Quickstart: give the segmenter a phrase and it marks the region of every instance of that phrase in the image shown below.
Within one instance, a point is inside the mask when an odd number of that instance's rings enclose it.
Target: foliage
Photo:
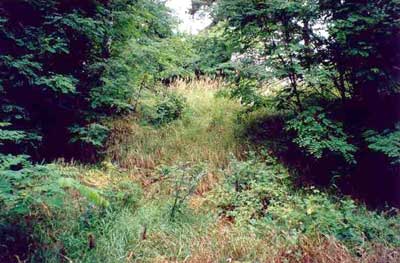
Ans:
[[[41,213],[45,214],[54,209],[62,209],[64,202],[64,197],[66,193],[64,189],[69,188],[73,188],[77,190],[90,201],[97,205],[103,206],[107,206],[108,202],[95,190],[80,183],[72,178],[65,177],[61,169],[55,165],[32,165],[26,159],[16,156],[6,162],[2,159],[0,174],[1,184],[0,201],[3,207],[2,213],[2,217],[7,218],[19,217],[30,214]],[[19,169],[9,169],[18,164],[23,167]]]
[[[366,141],[369,143],[368,146],[371,150],[382,153],[388,157],[392,160],[392,164],[398,164],[400,161],[400,124],[396,124],[396,129],[392,131],[390,130],[386,130],[379,134],[376,132],[371,130],[364,132],[364,137],[366,137]]]
[[[89,200],[96,205],[100,206],[107,207],[109,206],[109,202],[100,195],[98,191],[87,186],[81,184],[76,180],[72,178],[59,178],[58,180],[58,184],[63,188],[69,188],[78,190],[81,195],[85,197]]]
[[[138,207],[143,196],[143,191],[140,185],[128,179],[124,179],[126,180],[121,180],[113,186],[108,188],[104,193],[105,195],[112,205],[114,209],[118,209],[121,207],[132,209],[134,209]]]
[[[170,122],[179,118],[181,115],[185,106],[185,101],[183,97],[178,94],[172,93],[165,95],[165,97],[158,103],[157,103],[155,107],[157,116],[156,116],[152,122],[153,124],[157,125]]]
[[[384,216],[374,212],[370,212],[363,207],[359,207],[350,199],[345,199],[340,201],[334,200],[326,194],[320,192],[316,189],[311,189],[306,193],[292,196],[291,200],[286,200],[283,202],[272,203],[264,223],[268,223],[273,222],[282,226],[287,231],[292,232],[294,236],[300,233],[310,234],[317,233],[322,233],[334,236],[352,247],[359,245],[369,240],[374,240],[386,243],[398,244],[400,240],[398,239],[396,231],[392,226],[396,224],[396,219]]]
[[[185,108],[185,98],[178,94],[174,92],[168,92],[154,97],[155,102],[151,104],[143,104],[142,109],[143,119],[154,126],[158,126],[169,123],[180,118]]]
[[[103,146],[107,137],[109,133],[109,129],[106,127],[102,125],[96,123],[92,123],[84,127],[75,126],[70,128],[71,132],[74,136],[71,140],[72,142],[76,142],[81,141],[82,143],[86,143],[90,145],[95,147],[99,147]]]
[[[249,224],[253,227],[260,227],[270,229],[278,228],[286,233],[286,238],[297,239],[300,234],[314,235],[318,233],[335,236],[338,240],[342,240],[351,246],[357,246],[369,240],[375,240],[400,245],[397,230],[392,227],[398,223],[396,217],[390,218],[375,212],[367,211],[363,206],[358,206],[350,199],[336,199],[313,187],[303,190],[294,190],[287,171],[273,159],[267,156],[264,162],[251,157],[246,161],[232,160],[223,184],[216,189],[210,200],[219,207],[219,211],[237,224]]]
[[[102,45],[107,29],[107,11],[108,5],[103,2],[82,1],[70,7],[65,2],[53,1],[4,1],[0,4],[1,30],[1,52],[0,61],[2,85],[1,94],[1,119],[10,122],[10,129],[35,132],[45,141],[41,144],[34,142],[29,147],[18,149],[20,153],[32,154],[38,148],[45,151],[47,156],[58,155],[55,150],[47,146],[52,143],[62,144],[67,143],[68,139],[66,128],[74,122],[84,121],[88,109],[86,101],[91,98],[86,97],[88,92],[96,84],[92,79],[102,73],[100,70],[94,70],[89,68],[103,58],[102,53],[108,47]],[[20,13],[31,14],[25,17]]]
[[[294,130],[297,134],[293,141],[310,154],[319,159],[330,152],[340,155],[349,163],[356,163],[354,155],[356,151],[356,147],[348,142],[350,137],[343,131],[343,125],[339,122],[334,122],[328,119],[322,108],[318,107],[309,107],[308,109],[300,114],[295,118],[287,122],[286,130]]]
[[[269,74],[270,80],[279,79],[285,81],[286,102],[294,99],[295,105],[301,110],[302,89],[313,90],[323,94],[333,94],[345,100],[349,97],[361,99],[367,103],[373,103],[373,97],[394,92],[398,83],[394,69],[398,59],[399,53],[396,47],[396,39],[399,27],[398,16],[400,6],[397,0],[375,1],[344,1],[340,2],[322,1],[271,1],[267,2],[239,0],[235,1],[221,0],[211,6],[214,21],[219,30],[223,29],[224,37],[230,44],[230,50],[234,50],[251,63],[247,66],[250,70],[262,65],[261,70]],[[195,1],[194,6],[205,5],[209,6],[211,1]],[[324,76],[322,81],[314,81],[313,75]]]
[[[331,21],[327,26],[330,37],[328,42],[329,58],[335,64],[337,71],[351,87],[349,91],[351,95],[371,103],[379,96],[393,92],[397,89],[398,81],[395,70],[393,66],[397,65],[400,54],[396,45],[396,41],[400,25],[398,20],[399,16],[400,5],[397,0],[386,0],[381,2],[371,1],[348,1],[335,3],[328,1],[322,1],[320,4],[320,9],[331,17]]]
[[[81,157],[76,152],[88,146],[99,148],[104,140],[105,130],[101,125],[106,117],[135,110],[133,103],[138,100],[143,90],[151,88],[156,81],[175,75],[189,74],[185,69],[190,62],[190,50],[182,39],[174,36],[172,29],[175,22],[168,8],[162,2],[146,0],[134,1],[119,0],[115,1],[93,1],[87,0],[72,4],[67,1],[5,1],[0,4],[1,42],[0,68],[1,72],[1,121],[10,123],[9,130],[34,133],[40,138],[23,148],[8,141],[6,147],[20,154],[35,154],[34,159],[62,157]],[[31,16],[21,16],[20,12],[29,13]],[[178,49],[182,56],[175,56]]]
[[[234,159],[230,161],[230,166],[226,171],[224,183],[216,189],[216,196],[212,195],[212,201],[218,205],[225,216],[234,218],[235,221],[242,224],[250,221],[259,219],[263,217],[270,202],[276,199],[279,199],[289,191],[284,182],[288,180],[288,175],[283,171],[275,170],[256,160],[254,156],[246,161],[241,162]]]
[[[234,98],[238,98],[242,104],[247,106],[255,110],[261,107],[265,107],[266,105],[266,100],[260,93],[258,88],[260,84],[255,80],[253,79],[242,78],[238,80],[238,83],[235,83],[231,89],[231,97]]]
[[[183,208],[186,204],[188,198],[193,195],[200,181],[205,174],[205,169],[203,165],[199,164],[194,166],[190,166],[190,164],[183,164],[170,167],[162,167],[161,172],[164,177],[170,177],[173,181],[173,202],[171,206],[170,215],[170,220],[175,220],[176,214],[181,213]]]
[[[197,56],[193,58],[194,62],[193,68],[197,76],[201,75],[214,76],[229,76],[234,74],[234,66],[231,62],[231,56],[233,51],[232,46],[229,39],[223,37],[223,27],[215,27],[204,31],[195,36],[190,39],[192,43],[193,50]]]

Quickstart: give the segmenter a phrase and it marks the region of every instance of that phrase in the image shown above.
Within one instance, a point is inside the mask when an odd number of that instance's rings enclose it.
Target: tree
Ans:
[[[397,92],[399,80],[399,53],[398,49],[399,39],[399,1],[395,0],[375,1],[300,1],[268,1],[221,0],[217,1],[194,1],[194,10],[199,10],[201,5],[211,6],[213,10],[214,23],[220,23],[224,28],[225,37],[231,39],[238,52],[247,55],[256,53],[252,67],[261,62],[267,67],[271,77],[285,80],[288,84],[284,92],[284,99],[288,105],[293,97],[298,109],[303,109],[301,100],[302,92],[309,92],[314,90],[323,95],[330,94],[339,96],[344,103],[348,98],[362,101],[372,105],[376,98],[382,95]]]
[[[194,63],[194,70],[197,75],[222,76],[227,76],[232,74],[234,70],[233,66],[231,62],[231,58],[234,51],[233,46],[229,38],[225,38],[223,35],[223,26],[219,25],[212,28],[208,30],[206,30],[195,36],[191,39],[194,52],[197,56]]]
[[[291,140],[306,153],[319,148],[317,158],[336,161],[335,152],[347,159],[347,163],[336,163],[331,169],[340,170],[339,174],[352,174],[352,185],[357,189],[361,184],[367,187],[360,191],[368,194],[386,190],[375,190],[378,181],[381,186],[393,186],[399,163],[392,160],[396,158],[395,148],[388,142],[395,139],[399,119],[400,83],[400,2],[396,0],[373,1],[369,0],[356,1],[350,0],[335,1],[321,0],[290,0],[286,1],[274,0],[218,0],[216,1],[195,1],[194,10],[199,10],[202,4],[211,8],[215,24],[223,28],[224,38],[229,39],[233,50],[248,62],[241,64],[248,69],[240,71],[243,82],[239,77],[233,85],[239,95],[254,89],[256,81],[269,81],[277,79],[284,83],[273,98],[287,118],[285,126],[291,131]],[[314,164],[314,170],[318,172],[319,161],[313,160],[304,166],[310,167]],[[257,100],[252,96],[247,96],[254,104]],[[243,74],[248,72],[257,72],[257,74]]]
[[[400,24],[399,20],[400,2],[395,0],[385,0],[383,1],[341,1],[337,2],[327,1],[322,1],[320,8],[328,20],[328,29],[330,37],[328,46],[330,63],[334,65],[339,75],[339,85],[344,92],[348,92],[352,97],[358,100],[362,100],[372,106],[378,97],[387,94],[393,94],[398,87],[399,79],[399,69],[400,53],[398,48],[400,36]]]
[[[101,124],[102,120],[113,115],[126,113],[133,110],[132,102],[136,100],[142,88],[171,73],[171,65],[179,62],[170,54],[175,51],[168,47],[168,41],[173,38],[174,20],[163,2],[149,0],[83,1],[52,0],[48,1],[8,0],[0,2],[0,118],[3,130],[20,131],[29,135],[15,143],[9,140],[1,145],[1,152],[7,153],[32,155],[33,159],[39,160],[60,157],[92,157],[107,137],[107,128]]]

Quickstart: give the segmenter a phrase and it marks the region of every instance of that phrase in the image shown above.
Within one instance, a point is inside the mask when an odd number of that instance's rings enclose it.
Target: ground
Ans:
[[[139,115],[111,120],[109,124],[113,129],[105,159],[100,165],[91,166],[60,162],[56,164],[67,179],[61,180],[69,193],[65,198],[68,204],[61,209],[47,210],[48,218],[33,229],[40,238],[39,251],[32,260],[51,262],[268,262],[394,262],[400,261],[398,218],[389,218],[368,210],[344,196],[341,200],[313,187],[298,189],[293,185],[291,172],[266,152],[252,152],[252,146],[242,134],[243,127],[237,116],[244,109],[239,102],[222,95],[223,84],[217,81],[203,80],[189,83],[179,82],[168,88],[186,97],[186,107],[180,119],[161,126],[153,126],[142,122]],[[72,187],[75,181],[80,183],[81,187]]]

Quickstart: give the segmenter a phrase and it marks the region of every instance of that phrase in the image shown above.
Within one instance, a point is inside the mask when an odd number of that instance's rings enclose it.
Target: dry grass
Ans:
[[[369,251],[360,252],[358,257],[353,254],[342,244],[333,238],[331,237],[325,237],[309,238],[303,237],[296,246],[281,249],[281,252],[274,258],[269,261],[271,262],[282,263],[286,262],[301,263],[381,263],[392,263],[399,262],[400,250],[387,248],[379,245],[374,247]]]
[[[389,249],[382,246],[376,246],[372,250],[357,256],[350,253],[346,247],[332,237],[323,237],[315,238],[301,237],[298,244],[290,246],[281,240],[277,239],[275,232],[258,238],[254,233],[244,231],[228,224],[219,224],[209,231],[208,235],[196,238],[191,241],[190,248],[191,254],[184,259],[179,260],[162,256],[151,259],[150,262],[161,262],[170,263],[175,262],[198,263],[229,262],[235,263],[244,262],[288,263],[395,263],[400,262],[400,249]]]
[[[338,241],[331,237],[321,236],[305,236],[301,234],[293,241],[288,233],[276,232],[279,228],[258,229],[233,223],[228,220],[219,217],[214,207],[208,204],[207,194],[219,183],[222,177],[218,169],[226,167],[231,154],[241,157],[247,143],[238,141],[235,136],[236,124],[235,117],[241,107],[238,103],[224,98],[215,98],[215,93],[224,85],[221,81],[205,79],[192,82],[177,81],[171,88],[186,97],[189,106],[181,119],[159,128],[139,124],[134,117],[116,120],[112,122],[113,131],[109,143],[108,157],[127,173],[127,177],[118,178],[113,171],[116,167],[103,163],[104,174],[97,170],[82,170],[81,181],[87,185],[97,188],[118,184],[118,180],[137,180],[145,187],[144,197],[140,201],[139,210],[133,211],[123,208],[102,228],[104,232],[99,239],[95,257],[104,262],[186,262],[192,263],[224,262],[318,263],[394,263],[400,262],[400,251],[382,246],[375,246],[366,251],[358,251],[357,256]],[[160,177],[157,169],[162,165],[173,165],[180,162],[203,163],[208,164],[208,173],[201,181],[188,203],[190,212],[178,219],[179,223],[171,223],[166,212],[173,190],[170,183]],[[142,238],[144,225],[148,227],[146,238]],[[86,262],[96,262],[88,255]]]
[[[170,87],[171,89],[183,91],[194,91],[198,90],[205,91],[203,90],[212,91],[217,91],[225,87],[225,83],[223,79],[219,78],[215,79],[205,78],[200,78],[200,79],[188,82],[182,79],[179,79],[173,83]]]
[[[141,125],[132,117],[113,121],[113,132],[109,142],[108,153],[110,159],[117,162],[119,166],[130,170],[135,169],[145,173],[160,165],[170,165],[180,162],[189,162],[194,163],[205,162],[215,169],[226,165],[231,154],[238,155],[242,152],[242,143],[237,140],[234,135],[236,114],[241,106],[236,102],[223,98],[217,98],[213,95],[224,84],[217,80],[201,80],[188,83],[179,81],[170,88],[183,95],[187,100],[188,106],[181,119],[162,127],[156,127]]]
[[[221,222],[211,229],[207,235],[193,241],[191,245],[192,256],[185,262],[253,262],[267,257],[267,254],[273,253],[274,251],[273,247],[268,245],[267,241],[259,238],[253,233],[245,232],[241,229],[239,229],[228,223]]]

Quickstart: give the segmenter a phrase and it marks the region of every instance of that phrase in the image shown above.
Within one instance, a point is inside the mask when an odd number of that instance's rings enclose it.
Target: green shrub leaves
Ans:
[[[355,163],[354,153],[356,152],[357,148],[353,145],[349,143],[348,135],[343,131],[342,124],[328,119],[322,108],[318,107],[309,107],[308,109],[300,114],[295,118],[287,122],[287,126],[286,129],[295,131],[298,135],[294,138],[294,142],[298,144],[302,148],[303,148],[310,154],[317,158],[321,158],[330,152],[338,154],[344,158],[349,163]]]

